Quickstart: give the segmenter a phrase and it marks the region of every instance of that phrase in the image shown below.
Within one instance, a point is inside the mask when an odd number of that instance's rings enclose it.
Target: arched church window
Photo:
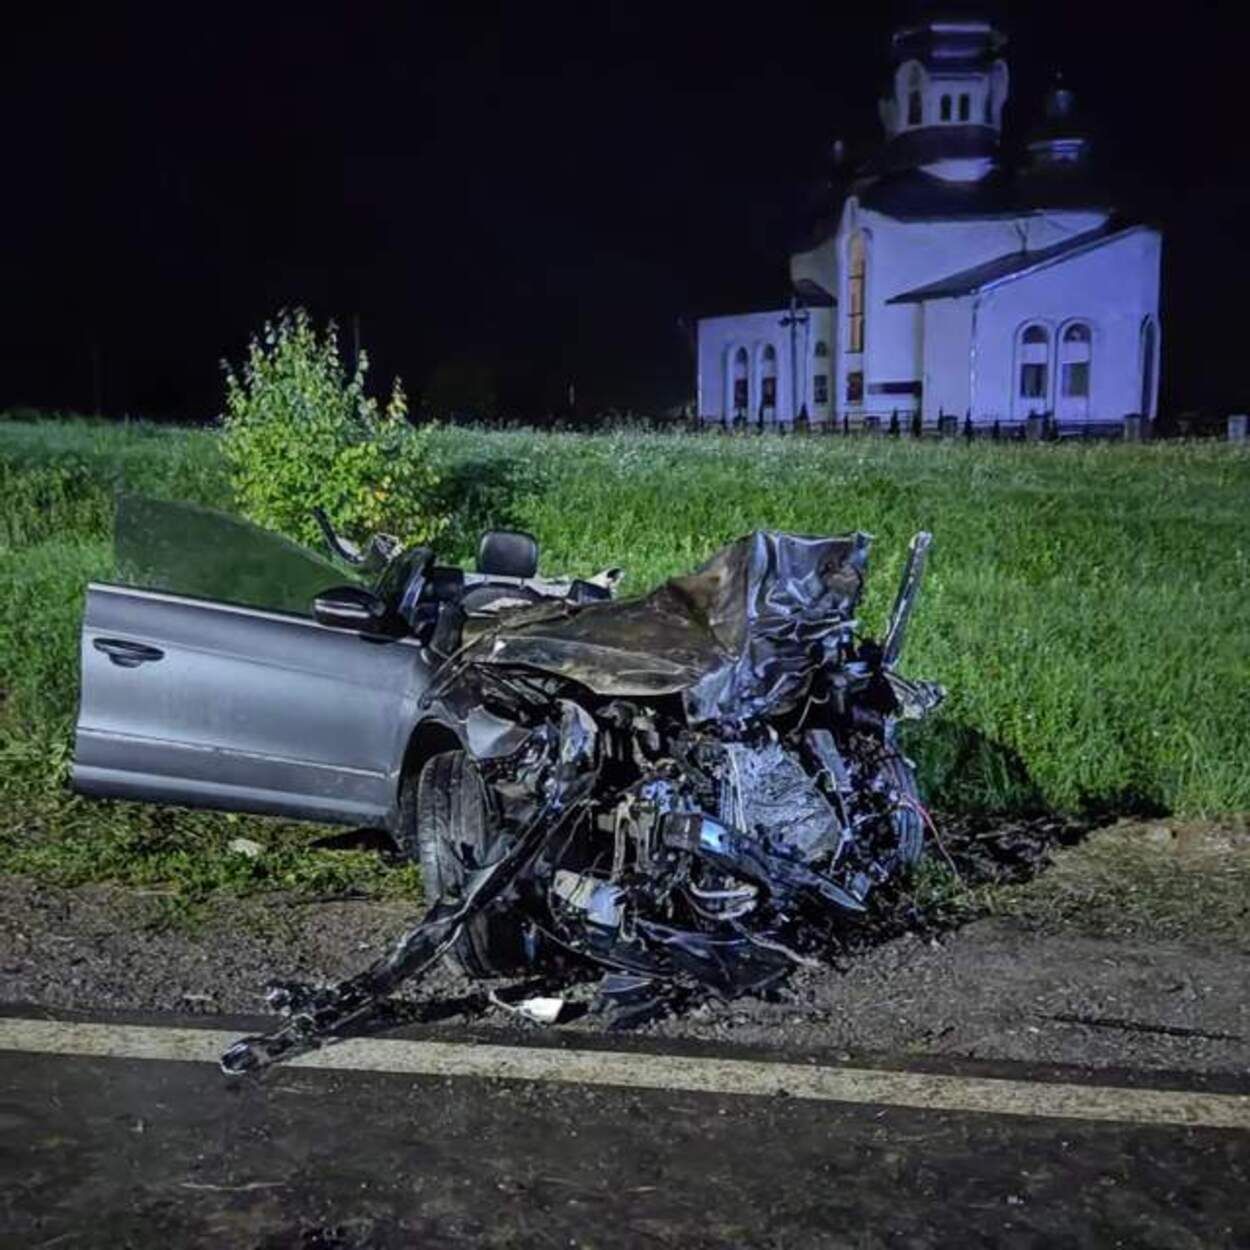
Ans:
[[[1072,322],[1063,330],[1060,349],[1060,393],[1063,398],[1070,399],[1087,400],[1090,394],[1090,385],[1092,336],[1090,326],[1082,322]]]
[[[970,120],[971,110],[971,95],[964,93],[959,96],[959,110],[958,114],[960,122],[966,122]]]
[[[1021,334],[1019,351],[1018,394],[1021,400],[1038,402],[1031,407],[1042,412],[1049,392],[1049,333],[1045,326],[1035,323],[1026,327]]]
[[[923,120],[923,103],[922,90],[924,82],[922,73],[918,67],[913,67],[908,80],[909,92],[908,96],[907,125],[912,126],[919,126]]]
[[[864,350],[866,274],[867,263],[865,238],[862,231],[854,234],[851,238],[848,250],[848,327],[847,350],[852,353],[860,353]]]
[[[749,401],[748,392],[748,378],[749,360],[747,351],[745,347],[740,347],[735,354],[733,362],[733,410],[735,416],[745,416]]]
[[[776,417],[777,359],[776,349],[771,345],[766,345],[761,353],[760,362],[760,395],[761,417],[766,415]]]
[[[814,406],[826,406],[829,401],[829,376],[827,370],[827,365],[822,365],[813,371],[812,382],[812,401]],[[815,359],[822,362],[828,359],[829,352],[827,343],[823,340],[819,340],[814,344],[813,354]]]
[[[952,96],[945,94],[941,97],[940,106],[940,119],[944,122],[950,122],[952,115]]]

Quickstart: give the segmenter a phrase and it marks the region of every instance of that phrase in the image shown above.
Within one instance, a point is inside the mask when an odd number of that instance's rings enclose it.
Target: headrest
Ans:
[[[488,531],[482,536],[477,558],[477,571],[487,575],[522,578],[531,578],[536,575],[538,567],[538,543],[534,537],[523,531]]]

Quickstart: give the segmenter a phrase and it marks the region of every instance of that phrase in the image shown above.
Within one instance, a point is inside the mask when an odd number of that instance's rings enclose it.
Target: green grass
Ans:
[[[493,522],[524,525],[541,539],[544,571],[586,574],[615,563],[628,568],[627,591],[638,591],[698,563],[724,541],[758,526],[822,533],[859,528],[876,535],[865,625],[879,630],[896,585],[908,537],[919,527],[935,532],[935,550],[903,667],[946,684],[951,694],[941,714],[908,738],[932,799],[947,807],[1099,806],[1112,811],[1145,804],[1190,817],[1250,810],[1250,552],[1245,527],[1250,455],[1216,444],[1024,446],[855,439],[551,433],[444,429],[434,439],[455,516],[446,546],[453,558],[467,559],[477,530]],[[66,420],[0,422],[0,750],[3,756],[0,868],[78,879],[194,880],[205,890],[314,884],[318,891],[354,883],[370,889],[412,888],[363,857],[304,851],[309,832],[273,823],[77,800],[62,785],[76,698],[76,640],[84,583],[109,574],[112,496],[117,486],[229,508],[229,486],[212,432]],[[266,857],[240,865],[220,849],[242,827],[265,830]]]

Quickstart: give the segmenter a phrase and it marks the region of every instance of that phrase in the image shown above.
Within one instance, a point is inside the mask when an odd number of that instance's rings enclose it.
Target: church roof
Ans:
[[[901,222],[913,222],[1017,218],[1052,209],[1114,210],[1114,200],[1085,161],[1014,172],[1009,167],[999,167],[976,181],[948,181],[916,169],[858,181],[843,180],[825,187],[822,200],[810,205],[803,228],[794,233],[791,251],[808,252],[836,234],[847,196],[854,194],[862,207]]]
[[[909,170],[873,180],[858,190],[858,200],[863,207],[899,220],[930,220],[951,218],[1017,215],[1019,208],[1009,176],[1002,170],[997,170],[983,178],[973,181],[947,181],[918,170]]]
[[[966,295],[1000,285],[1085,253],[1133,233],[1148,228],[1142,225],[1107,225],[1043,249],[1011,253],[895,296],[886,302],[891,304],[914,303]]]
[[[805,307],[833,307],[837,301],[833,294],[817,282],[809,278],[801,278],[793,283],[794,293]]]
[[[859,168],[859,175],[864,177],[891,173],[950,159],[993,158],[998,150],[998,136],[993,127],[976,124],[952,124],[947,123],[905,130],[886,143]]]
[[[918,58],[934,69],[954,72],[982,68],[999,55],[1007,40],[1001,31],[979,11],[924,4],[913,6],[912,20],[904,22],[894,33],[892,39],[893,60],[897,63]]]

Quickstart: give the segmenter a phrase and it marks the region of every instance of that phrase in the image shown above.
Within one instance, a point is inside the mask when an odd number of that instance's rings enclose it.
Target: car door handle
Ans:
[[[96,638],[93,645],[95,649],[107,655],[112,663],[124,667],[133,668],[147,662],[154,662],[163,658],[164,653],[161,649],[144,644],[122,639]]]

